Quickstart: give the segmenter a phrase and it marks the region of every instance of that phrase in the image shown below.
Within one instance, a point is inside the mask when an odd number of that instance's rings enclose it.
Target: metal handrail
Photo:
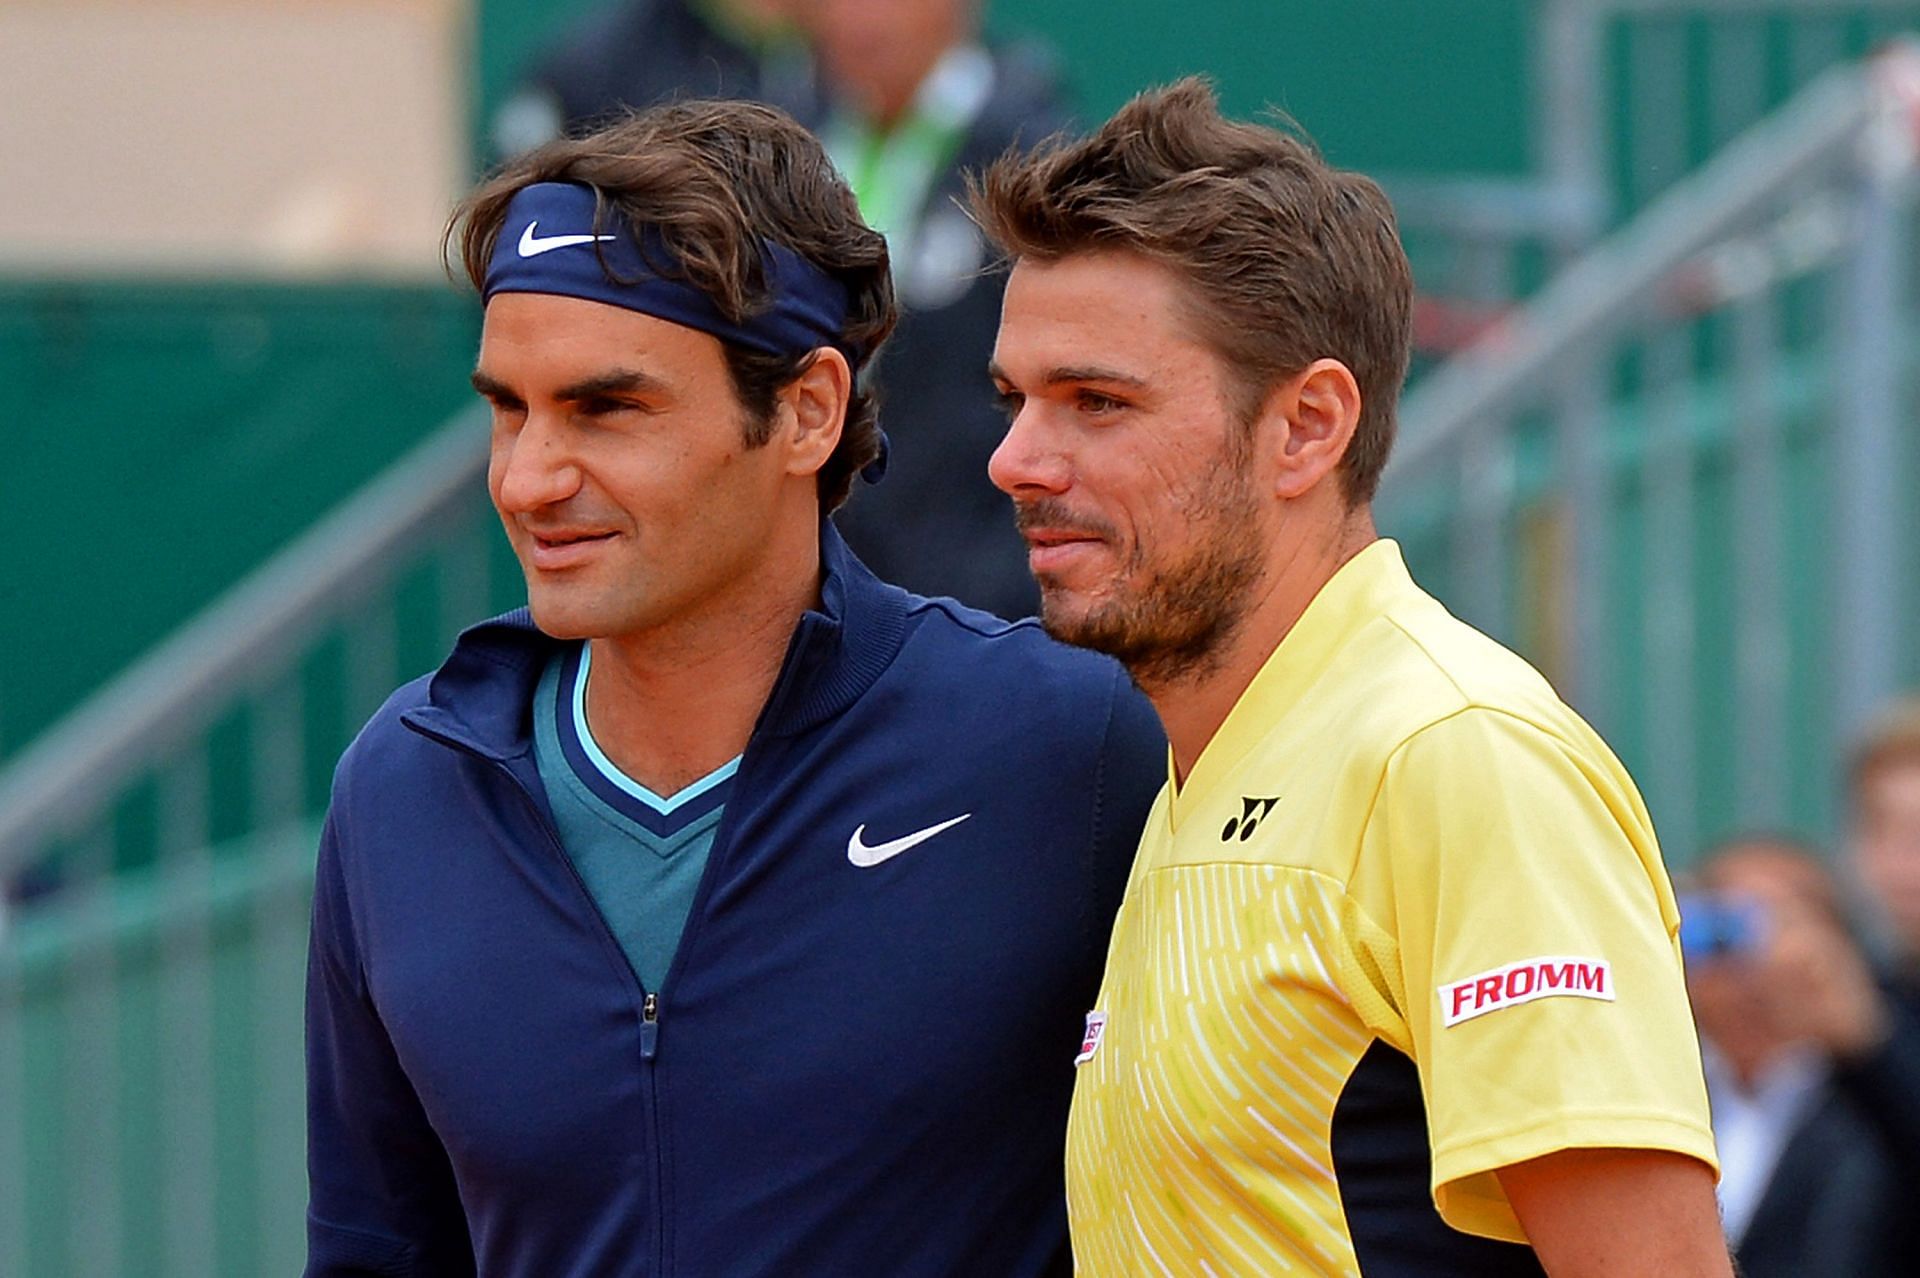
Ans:
[[[227,704],[227,695],[294,657],[309,639],[315,622],[372,592],[391,568],[452,521],[478,490],[486,465],[485,435],[476,412],[464,410],[271,559],[216,599],[162,643],[32,741],[0,774],[0,879],[17,870],[38,846],[85,819],[140,770],[208,725]]]
[[[1403,410],[1404,439],[1384,482],[1388,522],[1414,508],[1416,494],[1452,493],[1444,539],[1450,604],[1496,634],[1526,641],[1568,700],[1597,721],[1639,719],[1642,774],[1666,837],[1690,852],[1700,845],[1705,750],[1736,747],[1731,765],[1748,820],[1778,823],[1797,768],[1831,765],[1868,715],[1900,686],[1912,627],[1900,565],[1910,489],[1898,444],[1908,424],[1909,366],[1900,348],[1916,313],[1908,264],[1920,149],[1920,44],[1902,39],[1865,61],[1828,72],[1657,196],[1627,225],[1573,260],[1538,293],[1412,391]],[[1790,568],[1786,471],[1789,433],[1769,389],[1769,368],[1795,315],[1816,327],[1826,393],[1795,442],[1816,441],[1820,464],[1792,486],[1796,499],[1820,501],[1818,607],[1827,619],[1818,638],[1798,634],[1788,599]],[[1709,482],[1687,442],[1687,395],[1709,369],[1739,398],[1730,473]],[[1704,516],[1704,523],[1731,532],[1731,624],[1708,623],[1697,603],[1701,484],[1730,486],[1728,517]],[[1710,650],[1734,684],[1736,714],[1714,748],[1703,739],[1697,662]],[[1635,472],[1622,483],[1609,471],[1607,398],[1633,384]],[[1527,457],[1548,468],[1547,501],[1526,497],[1518,480]],[[1795,723],[1794,697],[1815,697],[1820,710]],[[1636,567],[1631,599],[1622,594],[1620,566]],[[1823,283],[1796,299],[1788,287],[1817,276]],[[1788,740],[1802,741],[1803,762],[1790,763]],[[1824,673],[1816,689],[1801,672],[1815,665]],[[1795,662],[1796,650],[1818,652],[1818,663]]]
[[[1668,193],[1648,212],[1559,275],[1511,319],[1486,333],[1457,358],[1438,368],[1410,393],[1401,412],[1403,435],[1385,482],[1390,493],[1432,471],[1438,459],[1488,418],[1517,409],[1552,383],[1567,358],[1621,331],[1675,273],[1804,182],[1871,161],[1884,130],[1905,139],[1910,154],[1916,86],[1920,84],[1920,44],[1903,40],[1867,63],[1836,68]]]
[[[1602,224],[1604,211],[1592,192],[1576,192],[1532,178],[1437,178],[1421,175],[1378,172],[1373,175],[1389,194],[1401,231],[1442,230],[1457,236],[1519,241],[1532,237],[1553,241],[1592,236]]]

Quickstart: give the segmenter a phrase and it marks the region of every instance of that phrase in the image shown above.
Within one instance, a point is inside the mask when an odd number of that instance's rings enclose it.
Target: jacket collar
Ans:
[[[852,553],[830,520],[822,519],[820,536],[823,577],[820,606],[803,613],[789,642],[782,668],[753,735],[794,735],[814,728],[848,709],[891,663],[903,642],[910,595],[877,579]],[[417,730],[500,762],[528,754],[532,747],[532,698],[538,678],[560,643],[539,630],[524,607],[473,626],[461,634],[450,656],[429,681],[426,704],[403,713],[402,721]]]

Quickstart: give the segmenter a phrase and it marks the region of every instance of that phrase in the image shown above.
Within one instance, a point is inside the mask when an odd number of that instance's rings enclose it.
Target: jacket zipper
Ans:
[[[643,996],[640,1030],[640,1053],[644,1068],[648,1140],[653,1156],[652,1213],[655,1259],[654,1274],[665,1276],[665,1170],[660,1131],[658,1088],[654,1073],[659,1031],[659,993],[646,990],[637,972],[631,973]],[[592,898],[550,820],[542,813],[529,788],[504,761],[493,761],[523,797],[537,826],[545,833],[551,849],[567,869],[593,918],[599,925],[606,940],[619,952],[618,942]]]
[[[638,974],[626,967],[643,996],[640,1030],[640,1058],[646,1063],[645,1082],[648,1137],[653,1153],[652,1213],[655,1248],[655,1275],[665,1274],[665,1170],[661,1147],[657,1087],[654,1077],[659,1028],[659,1000],[657,992],[646,990]],[[511,783],[512,788],[520,794],[535,825],[545,837],[550,849],[567,870],[606,942],[619,954],[618,942],[592,898],[572,861],[566,853],[556,829],[543,812],[528,786],[503,759],[490,757],[457,740],[417,725],[408,725],[430,738],[491,765]]]

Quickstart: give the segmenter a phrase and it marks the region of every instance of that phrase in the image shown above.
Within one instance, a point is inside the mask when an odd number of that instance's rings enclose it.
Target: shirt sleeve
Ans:
[[[1598,742],[1575,744],[1505,712],[1473,707],[1411,737],[1390,759],[1367,826],[1354,879],[1355,903],[1366,918],[1360,962],[1383,986],[1379,1002],[1398,1023],[1375,1028],[1409,1048],[1419,1071],[1428,1118],[1435,1203],[1448,1223],[1471,1234],[1523,1239],[1494,1172],[1503,1167],[1571,1147],[1667,1149],[1716,1165],[1705,1088],[1677,943],[1678,913],[1650,826],[1629,778]]]
[[[448,1158],[396,1056],[365,985],[342,867],[342,841],[332,812],[323,829],[315,891],[308,970],[307,1031],[309,1205],[307,1278],[349,1278],[360,1275],[470,1275],[475,1271],[470,1242]]]

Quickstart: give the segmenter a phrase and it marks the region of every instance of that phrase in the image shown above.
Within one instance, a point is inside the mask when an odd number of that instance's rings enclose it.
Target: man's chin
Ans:
[[[1083,610],[1070,594],[1062,590],[1045,575],[1034,578],[1040,594],[1039,619],[1049,635],[1064,642],[1072,642],[1063,636],[1072,629]]]
[[[577,623],[563,614],[558,616],[535,608],[531,609],[533,622],[538,629],[550,638],[563,641],[586,640],[595,637],[594,628]]]
[[[1131,613],[1111,602],[1105,607],[1068,607],[1066,600],[1043,593],[1040,619],[1046,632],[1057,641],[1115,658],[1140,686],[1170,684],[1203,675],[1216,668],[1238,617],[1222,612],[1156,619],[1151,614]],[[1187,624],[1166,624],[1173,619]]]
[[[535,626],[551,638],[570,641],[605,637],[618,629],[617,623],[590,606],[584,606],[578,601],[554,597],[553,593],[533,589],[529,594],[529,609]]]
[[[1080,597],[1057,588],[1049,589],[1043,580],[1039,618],[1046,633],[1059,642],[1100,652],[1109,652],[1117,637],[1111,621]]]

